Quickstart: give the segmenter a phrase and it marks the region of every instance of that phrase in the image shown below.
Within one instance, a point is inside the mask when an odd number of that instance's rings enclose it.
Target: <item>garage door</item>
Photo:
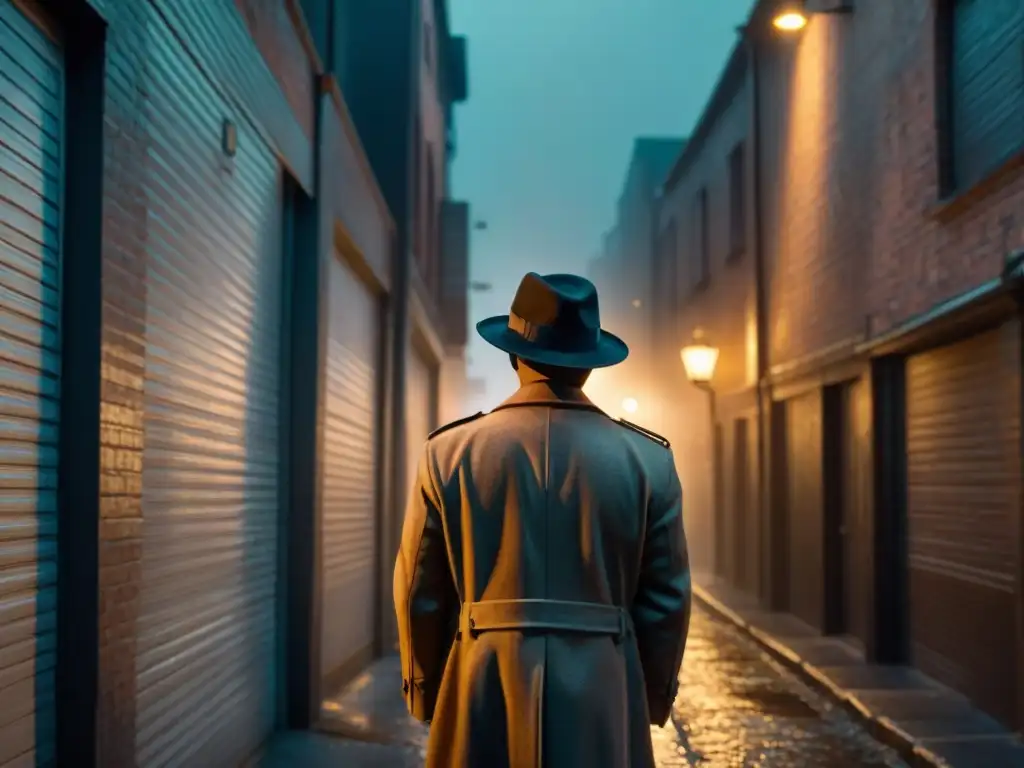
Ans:
[[[788,401],[786,408],[787,430],[786,434],[788,485],[787,491],[788,551],[791,555],[789,565],[789,608],[792,613],[814,627],[822,629],[824,617],[823,510],[822,443],[822,395],[819,389]]]
[[[1012,672],[1016,667],[1016,572],[1018,567],[1020,498],[1020,340],[1016,324],[966,341],[911,358],[907,363],[908,533],[911,636],[914,663],[929,674],[969,695],[982,707],[1012,725],[1016,692]]]
[[[321,672],[328,680],[344,676],[351,666],[367,659],[373,647],[376,617],[377,438],[377,393],[381,348],[379,302],[341,256],[335,258],[330,269],[329,316],[322,482],[322,543]]]
[[[56,487],[59,374],[59,274],[63,74],[60,50],[7,0],[0,0],[0,466],[0,568],[4,569],[0,584],[0,764],[47,764],[54,758],[53,709],[56,583]]]
[[[405,403],[406,418],[407,490],[413,487],[419,462],[422,457],[425,443],[429,434],[434,428],[433,370],[418,350],[414,348],[409,351],[407,366],[406,397]]]
[[[262,743],[274,725],[277,674],[275,594],[279,497],[279,413],[282,246],[282,178],[273,152],[242,122],[237,155],[230,163],[214,154],[224,117],[232,113],[186,56],[181,56],[171,32],[154,16],[148,26],[147,130],[149,143],[144,180],[147,272],[142,489],[142,581],[136,657],[136,762],[144,766],[224,766],[237,764]],[[140,354],[128,346],[117,354]]]

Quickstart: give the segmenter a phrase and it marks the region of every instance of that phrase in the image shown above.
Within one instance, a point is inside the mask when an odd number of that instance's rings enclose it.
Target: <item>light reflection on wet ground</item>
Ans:
[[[905,766],[893,752],[873,741],[851,718],[772,661],[733,626],[716,619],[695,606],[673,717],[665,729],[651,729],[658,766],[665,768],[692,766],[712,768],[855,768],[877,766]],[[293,743],[283,743],[263,766],[281,768],[345,765],[351,768],[417,768],[422,765],[427,730],[409,717],[399,694],[401,677],[397,658],[381,660],[347,687],[345,692],[325,703],[321,728],[349,740],[310,740],[309,735],[296,737]]]
[[[660,768],[691,766],[753,768],[855,768],[862,766],[906,766],[893,752],[874,741],[846,715],[766,657],[751,641],[740,635],[736,629],[695,608],[673,717],[666,729],[652,729],[656,758]]]

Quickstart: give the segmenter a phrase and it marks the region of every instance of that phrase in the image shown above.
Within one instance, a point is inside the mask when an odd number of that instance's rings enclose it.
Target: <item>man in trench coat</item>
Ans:
[[[509,353],[522,386],[495,410],[436,429],[425,446],[406,513],[394,578],[405,700],[412,715],[430,724],[427,768],[646,768],[653,765],[650,725],[664,725],[670,716],[689,623],[690,581],[682,518],[682,493],[668,442],[651,432],[604,414],[581,390],[591,369],[620,363],[629,353],[623,341],[601,329],[596,289],[581,276],[529,274],[522,280],[509,315],[481,321],[476,328],[485,340]]]

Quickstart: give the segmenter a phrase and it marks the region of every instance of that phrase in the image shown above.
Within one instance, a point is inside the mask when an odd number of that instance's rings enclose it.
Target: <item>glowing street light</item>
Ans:
[[[680,352],[681,359],[688,379],[697,386],[708,386],[714,375],[719,355],[719,349],[705,343],[703,330],[698,328],[694,331],[692,343],[682,348]]]
[[[780,31],[793,32],[803,29],[808,24],[808,17],[802,10],[794,6],[785,8],[776,14],[772,22],[774,27]]]
[[[622,407],[625,412],[629,414],[635,414],[637,411],[639,406],[637,400],[630,397],[626,397],[622,402]]]

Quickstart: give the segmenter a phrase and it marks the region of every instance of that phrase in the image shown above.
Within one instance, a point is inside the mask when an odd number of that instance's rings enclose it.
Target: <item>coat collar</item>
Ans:
[[[510,397],[493,410],[499,410],[507,408],[527,406],[536,406],[590,410],[603,413],[599,407],[592,402],[580,388],[561,385],[546,380],[542,380],[523,385]]]

